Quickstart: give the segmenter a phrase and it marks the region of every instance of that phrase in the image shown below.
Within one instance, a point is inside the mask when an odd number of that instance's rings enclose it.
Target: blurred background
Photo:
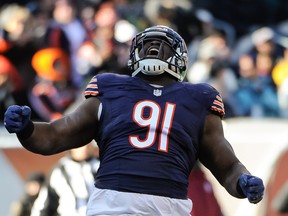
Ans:
[[[235,199],[228,195],[209,173],[204,169],[215,190],[215,195],[225,216],[271,216],[288,215],[287,211],[281,213],[277,207],[279,203],[278,194],[288,180],[287,166],[288,124],[288,0],[239,0],[235,1],[221,0],[82,0],[1,0],[0,7],[0,166],[1,170],[0,191],[0,215],[9,216],[12,201],[17,200],[24,190],[25,179],[31,172],[38,171],[47,174],[51,168],[63,155],[41,156],[26,151],[22,148],[14,135],[10,135],[3,127],[3,116],[7,107],[12,104],[29,105],[32,109],[32,120],[47,121],[58,118],[74,109],[83,98],[83,91],[91,77],[99,73],[110,72],[124,74],[129,74],[127,67],[131,39],[138,32],[152,25],[160,24],[172,27],[183,37],[187,44],[189,52],[189,66],[186,81],[194,83],[205,82],[215,87],[222,95],[227,113],[224,119],[226,136],[233,146],[238,156],[251,171],[264,179],[267,188],[264,201],[257,205],[251,205],[245,200]]]

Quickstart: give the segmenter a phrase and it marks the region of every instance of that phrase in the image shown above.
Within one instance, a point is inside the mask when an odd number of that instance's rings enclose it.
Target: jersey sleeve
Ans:
[[[94,76],[90,81],[87,86],[84,92],[84,94],[85,98],[94,97],[98,96],[99,95],[98,82],[97,76]]]
[[[223,119],[225,115],[225,110],[223,101],[221,96],[220,93],[216,92],[218,93],[214,96],[214,99],[211,106],[210,107],[211,112],[212,112],[217,115],[221,117],[221,119]]]
[[[224,118],[225,114],[224,104],[222,98],[220,94],[215,88],[210,85],[206,83],[202,83],[194,85],[194,89],[198,89],[197,90],[200,94],[202,99],[202,103],[205,104],[206,110],[207,108],[208,113],[212,113],[219,116],[222,120]]]

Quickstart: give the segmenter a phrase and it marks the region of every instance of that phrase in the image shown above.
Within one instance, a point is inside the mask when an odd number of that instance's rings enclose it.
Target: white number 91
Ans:
[[[170,103],[168,102],[166,103],[162,121],[160,123],[161,114],[162,116],[162,111],[160,105],[153,101],[147,100],[137,102],[135,105],[132,114],[132,118],[137,125],[141,127],[146,127],[147,131],[146,135],[144,139],[140,139],[139,135],[129,135],[129,141],[132,146],[136,148],[148,148],[154,144],[157,136],[157,131],[161,131],[159,132],[159,137],[158,151],[168,152],[168,147],[169,139],[168,139],[174,116],[176,107],[176,104]],[[145,117],[144,112],[145,108],[149,110],[149,116]],[[161,128],[159,130],[159,125]]]

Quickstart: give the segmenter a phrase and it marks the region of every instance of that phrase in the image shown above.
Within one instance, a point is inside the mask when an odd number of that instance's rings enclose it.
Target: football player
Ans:
[[[132,42],[128,65],[131,70],[131,76],[110,74],[100,74],[92,78],[85,91],[86,100],[72,113],[49,123],[30,121],[30,115],[31,111],[29,107],[13,105],[8,108],[5,115],[5,126],[10,133],[16,133],[19,140],[26,149],[37,154],[50,155],[78,147],[95,139],[99,147],[100,153],[100,166],[95,184],[95,189],[89,201],[87,215],[167,215],[180,216],[189,215],[193,204],[187,197],[188,177],[193,166],[198,159],[209,169],[223,187],[233,196],[239,198],[247,198],[252,203],[257,203],[262,199],[264,191],[263,181],[249,172],[236,156],[230,144],[224,136],[221,118],[225,115],[223,103],[220,94],[213,88],[206,84],[194,84],[186,82],[182,82],[186,74],[188,57],[186,44],[180,35],[170,28],[163,26],[153,26],[137,34]]]

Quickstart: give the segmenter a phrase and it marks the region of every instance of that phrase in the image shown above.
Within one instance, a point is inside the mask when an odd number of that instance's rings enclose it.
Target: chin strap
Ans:
[[[131,75],[132,77],[136,76],[140,71],[141,73],[141,68],[139,68],[135,70]]]
[[[166,70],[165,68],[165,72],[166,72],[175,77],[179,80],[178,81],[182,82],[184,78],[182,77],[178,74],[171,70],[167,68]]]

